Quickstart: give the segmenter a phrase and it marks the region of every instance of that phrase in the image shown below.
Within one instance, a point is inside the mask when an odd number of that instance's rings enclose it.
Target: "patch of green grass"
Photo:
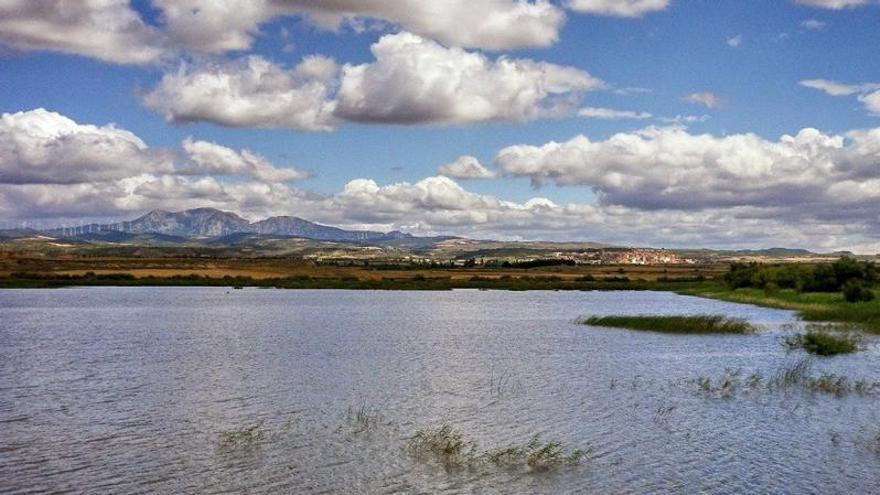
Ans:
[[[466,439],[463,435],[445,424],[435,429],[419,430],[410,440],[407,446],[408,450],[418,458],[435,460],[448,469],[459,468],[475,469],[488,464],[510,468],[525,468],[534,472],[546,472],[563,466],[579,464],[587,453],[581,450],[567,452],[561,443],[553,441],[543,442],[539,435],[535,435],[526,443],[480,452],[477,443]]]
[[[805,320],[812,321],[830,321],[856,324],[862,329],[875,333],[880,333],[880,299],[876,299],[866,302],[849,303],[845,302],[841,298],[839,303],[830,306],[825,308],[811,308],[801,311],[801,315]]]
[[[824,328],[810,328],[806,333],[793,335],[786,338],[784,343],[791,348],[801,348],[811,353],[822,356],[831,356],[856,352],[860,348],[861,342],[861,337],[857,334],[848,332],[844,333],[835,332],[829,329]]]
[[[745,334],[757,332],[757,328],[743,319],[727,317],[723,315],[664,316],[654,315],[628,316],[623,315],[619,316],[594,316],[581,320],[581,323],[594,326],[611,327],[679,334]]]
[[[880,299],[876,298],[870,301],[852,303],[845,301],[841,293],[800,292],[789,289],[766,291],[762,289],[746,288],[733,290],[720,285],[707,283],[702,287],[685,288],[675,291],[681,294],[780,309],[797,311],[800,317],[805,321],[850,323],[857,325],[860,329],[880,334]]]

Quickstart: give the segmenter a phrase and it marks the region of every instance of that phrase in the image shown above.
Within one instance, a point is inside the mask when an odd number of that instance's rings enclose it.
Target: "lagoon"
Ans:
[[[786,349],[781,340],[798,325],[792,312],[656,292],[359,291],[199,288],[98,287],[0,291],[0,492],[9,493],[56,491],[115,493],[414,493],[735,493],[880,492],[880,411],[877,394],[828,395],[800,389],[745,388],[723,396],[700,389],[699,378],[733,373],[768,376],[808,358],[811,371],[880,382],[880,351],[871,339],[861,353],[821,359]],[[485,450],[526,442],[535,435],[587,453],[578,465],[535,471],[525,466],[450,466],[406,448],[416,431],[448,425]],[[762,329],[755,335],[674,335],[578,325],[579,316],[622,314],[720,314],[746,319]]]

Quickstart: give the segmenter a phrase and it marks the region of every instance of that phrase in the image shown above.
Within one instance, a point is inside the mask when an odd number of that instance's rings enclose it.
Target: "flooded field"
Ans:
[[[175,493],[648,493],[880,493],[880,352],[873,337],[867,337],[860,352],[823,359],[785,348],[784,337],[797,329],[793,313],[656,292],[513,292],[491,291],[398,292],[196,288],[106,288],[0,291],[0,492]],[[578,325],[577,318],[594,315],[701,313],[743,317],[761,329],[750,335],[675,335]]]

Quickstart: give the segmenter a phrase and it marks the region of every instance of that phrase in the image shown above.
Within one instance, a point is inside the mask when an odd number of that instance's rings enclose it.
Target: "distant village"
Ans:
[[[367,263],[400,263],[424,266],[493,266],[517,268],[526,268],[557,265],[673,265],[696,264],[698,260],[682,257],[672,251],[661,249],[627,248],[602,248],[572,251],[551,251],[527,255],[509,255],[486,253],[471,256],[460,255],[453,259],[442,260],[436,256],[421,256],[409,254],[398,257],[392,256],[385,249],[374,247],[364,247],[356,250],[350,249],[316,253],[306,257],[322,263],[337,264],[349,262],[354,264]]]
[[[559,252],[553,254],[558,258],[572,260],[577,264],[602,265],[650,265],[673,264],[693,264],[697,262],[692,259],[683,258],[671,251],[659,249],[601,249],[584,252]]]

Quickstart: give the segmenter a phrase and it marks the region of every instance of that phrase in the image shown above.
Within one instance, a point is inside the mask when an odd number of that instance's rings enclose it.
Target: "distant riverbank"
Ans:
[[[588,275],[577,278],[557,276],[516,276],[473,276],[466,278],[447,276],[425,276],[417,273],[407,277],[385,277],[377,279],[364,279],[352,277],[317,277],[305,276],[258,278],[243,276],[208,277],[195,274],[164,277],[151,276],[137,277],[128,273],[87,273],[79,275],[59,274],[13,273],[5,277],[0,277],[0,288],[56,288],[80,286],[213,286],[237,288],[249,287],[291,289],[403,290],[441,290],[464,289],[509,290],[650,290],[666,291],[693,290],[714,286],[699,278],[652,280],[633,280],[623,276],[598,279]]]

